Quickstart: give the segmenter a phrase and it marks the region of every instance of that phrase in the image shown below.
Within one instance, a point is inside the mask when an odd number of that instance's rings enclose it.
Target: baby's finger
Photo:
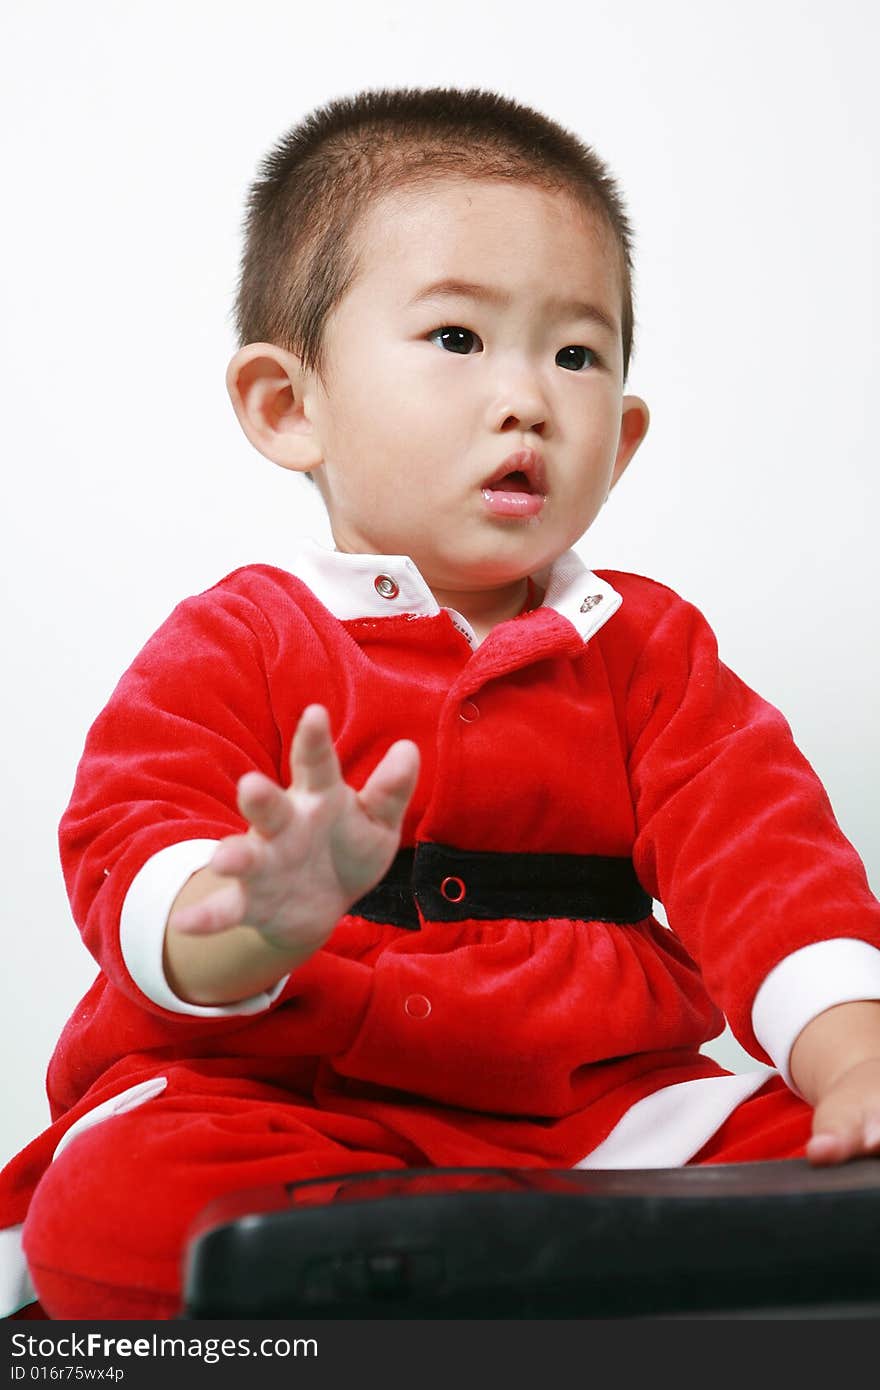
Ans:
[[[831,1132],[822,1132],[812,1136],[806,1145],[806,1159],[815,1166],[828,1166],[841,1163],[851,1156],[847,1142],[842,1136]]]
[[[239,884],[233,882],[198,902],[175,909],[168,920],[168,929],[186,935],[206,935],[215,934],[241,924],[244,919],[244,894]]]
[[[331,735],[328,711],[318,704],[309,706],[303,711],[292,742],[290,760],[293,785],[297,791],[316,793],[327,791],[341,781],[341,770]]]
[[[391,746],[370,776],[358,796],[359,802],[371,819],[394,829],[399,827],[418,780],[420,757],[418,746],[410,740],[400,740]]]
[[[279,786],[260,773],[252,772],[244,775],[238,782],[238,807],[254,829],[265,838],[272,838],[289,824],[294,814],[292,805],[288,796]]]
[[[806,1158],[815,1165],[822,1166],[844,1162],[863,1152],[863,1123],[861,1113],[851,1107],[844,1107],[829,1101],[817,1108],[814,1120],[813,1134],[806,1147]]]
[[[248,835],[230,836],[218,846],[210,860],[209,867],[219,875],[247,878],[257,873],[264,867],[266,856],[266,847],[256,836]]]
[[[864,1130],[865,1151],[870,1154],[880,1154],[880,1112],[870,1114],[866,1120]]]

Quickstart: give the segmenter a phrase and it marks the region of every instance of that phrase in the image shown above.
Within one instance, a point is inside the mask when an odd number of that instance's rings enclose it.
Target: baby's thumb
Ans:
[[[393,744],[373,771],[358,795],[359,804],[371,820],[381,823],[391,829],[398,829],[417,783],[420,764],[420,755],[417,745],[409,740],[400,740]]]

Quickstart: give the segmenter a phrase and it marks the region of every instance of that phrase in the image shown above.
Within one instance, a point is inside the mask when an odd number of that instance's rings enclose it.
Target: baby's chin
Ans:
[[[410,557],[431,589],[473,591],[502,589],[539,570],[546,569],[573,544],[571,522],[563,528],[540,516],[520,518],[499,518],[477,511],[472,515],[436,515],[441,508],[434,508],[428,499],[417,515],[356,519],[331,517],[331,528],[336,549],[349,553]]]
[[[454,555],[436,552],[411,556],[429,587],[435,591],[482,593],[499,592],[519,584],[527,577],[547,570],[555,557],[546,560],[543,554],[535,555],[525,548],[518,554],[496,554]]]

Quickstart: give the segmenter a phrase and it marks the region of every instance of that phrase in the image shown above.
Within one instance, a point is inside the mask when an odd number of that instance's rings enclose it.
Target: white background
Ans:
[[[0,24],[3,471],[4,697],[2,1161],[45,1124],[44,1069],[59,1029],[95,973],[70,916],[57,859],[56,834],[87,728],[135,653],[176,602],[244,562],[286,563],[301,533],[327,540],[326,524],[309,485],[263,461],[241,436],[224,389],[243,199],[260,157],[313,106],[366,87],[434,84],[490,87],[543,109],[595,145],[622,182],[636,229],[638,344],[628,384],[653,406],[652,433],[581,550],[590,565],[633,569],[662,579],[699,604],[717,630],[724,659],[786,713],[878,887],[877,618],[878,144],[878,7],[849,0],[740,0],[735,4],[605,0],[545,5],[508,0],[367,3],[200,0],[6,4]]]

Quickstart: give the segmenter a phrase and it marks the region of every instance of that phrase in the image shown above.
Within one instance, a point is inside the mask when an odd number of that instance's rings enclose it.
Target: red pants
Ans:
[[[90,1128],[71,1142],[51,1165],[36,1190],[24,1229],[24,1248],[41,1305],[51,1317],[61,1319],[164,1319],[179,1315],[183,1252],[191,1223],[210,1201],[237,1191],[359,1171],[436,1166],[566,1166],[542,1156],[491,1145],[460,1130],[456,1147],[454,1127],[440,1119],[434,1125],[419,1107],[375,1106],[378,1119],[291,1103],[290,1093],[242,1079],[231,1094],[229,1079],[176,1077],[172,1068],[167,1091],[136,1109]],[[775,1078],[739,1107],[691,1162],[718,1163],[802,1157],[811,1129],[812,1110]]]

